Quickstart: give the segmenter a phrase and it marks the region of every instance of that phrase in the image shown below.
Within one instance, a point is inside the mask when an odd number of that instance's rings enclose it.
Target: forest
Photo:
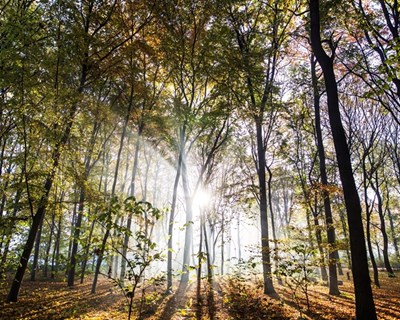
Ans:
[[[394,0],[0,0],[0,319],[256,319],[355,319],[359,320],[400,319],[400,4]]]

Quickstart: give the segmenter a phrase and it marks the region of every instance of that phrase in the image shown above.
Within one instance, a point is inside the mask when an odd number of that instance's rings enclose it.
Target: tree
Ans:
[[[329,273],[329,293],[332,295],[339,295],[339,293],[336,263],[337,254],[335,229],[333,223],[331,204],[328,187],[328,178],[327,176],[325,150],[323,140],[321,125],[320,97],[316,72],[316,62],[313,56],[311,56],[311,64],[312,82],[314,99],[315,125],[316,139],[319,161],[319,169],[321,177],[323,203],[324,205],[325,218],[328,243],[328,251],[329,259],[328,263]]]
[[[63,150],[70,138],[72,129],[76,116],[79,111],[82,96],[87,86],[87,82],[94,73],[100,71],[94,67],[99,67],[121,43],[112,43],[111,48],[109,43],[105,44],[101,44],[102,32],[109,21],[116,4],[116,2],[105,3],[101,6],[95,7],[95,1],[90,1],[79,7],[71,7],[68,12],[71,13],[68,23],[67,28],[71,28],[73,22],[75,30],[73,44],[77,51],[72,57],[76,59],[75,61],[77,69],[70,72],[76,72],[78,69],[79,76],[74,78],[70,75],[75,84],[71,90],[75,96],[69,97],[62,110],[56,109],[59,113],[60,121],[60,126],[57,122],[53,126],[56,138],[55,142],[51,149],[51,155],[49,159],[50,167],[43,184],[43,187],[36,211],[32,218],[32,222],[29,233],[21,258],[19,267],[17,271],[7,299],[9,301],[17,301],[19,290],[39,228],[44,218],[49,198],[59,165],[63,155]],[[100,58],[95,59],[92,50],[96,50],[100,53]],[[94,46],[94,40],[99,41]]]
[[[227,1],[227,24],[235,36],[237,54],[236,58],[239,65],[238,73],[243,75],[244,83],[240,84],[242,91],[239,95],[247,97],[242,102],[248,106],[248,113],[253,120],[255,131],[255,149],[256,167],[258,179],[258,188],[261,229],[261,243],[264,284],[264,294],[276,295],[272,280],[270,249],[269,242],[268,211],[266,176],[266,152],[268,144],[268,138],[274,124],[273,119],[276,106],[273,95],[276,91],[275,79],[281,52],[286,40],[287,33],[293,14],[288,8],[287,4],[274,1],[270,6],[260,2],[244,2]],[[270,27],[264,22],[269,21]]]
[[[333,61],[335,57],[335,47],[331,39],[331,43],[332,56],[328,55],[322,45],[321,31],[320,5],[318,0],[309,0],[310,17],[311,39],[311,45],[316,58],[322,69],[324,77],[325,85],[328,101],[328,111],[330,123],[339,169],[340,178],[342,183],[349,227],[353,277],[356,301],[356,317],[359,319],[377,319],[370,281],[365,240],[362,221],[362,214],[361,206],[353,174],[349,150],[345,133],[342,123],[339,106],[338,93]]]
[[[363,1],[362,0],[352,2],[355,11],[354,18],[354,26],[357,28],[353,29],[352,24],[347,25],[350,34],[355,40],[356,46],[359,50],[359,54],[351,54],[357,58],[345,63],[350,72],[356,75],[368,85],[370,91],[367,95],[379,101],[384,108],[392,115],[395,121],[399,124],[400,122],[399,114],[400,110],[400,79],[397,72],[399,65],[400,50],[396,44],[400,39],[400,22],[399,17],[400,11],[398,1],[377,0],[369,1]]]
[[[17,301],[19,291],[32,249],[38,232],[43,220],[48,203],[48,200],[60,161],[62,149],[67,143],[70,136],[73,123],[78,107],[78,101],[74,101],[69,105],[67,107],[67,111],[62,119],[62,128],[60,129],[56,127],[60,138],[55,143],[49,160],[51,164],[43,185],[43,190],[34,215],[32,211],[32,223],[30,227],[29,234],[21,257],[20,264],[18,268],[8,296],[7,301]],[[87,73],[87,60],[81,64],[81,72],[77,89],[78,94],[82,93],[86,81]],[[32,9],[27,5],[24,9],[28,12]]]
[[[214,45],[212,16],[214,7],[197,1],[187,0],[184,5],[176,6],[175,1],[159,3],[157,19],[159,19],[161,34],[161,43],[164,54],[163,60],[170,76],[171,89],[169,103],[172,107],[173,124],[177,127],[174,133],[173,145],[177,154],[175,162],[178,163],[177,168],[181,170],[180,174],[184,194],[186,215],[185,220],[185,244],[183,252],[182,274],[181,282],[186,283],[189,279],[190,260],[193,238],[193,197],[197,187],[191,192],[190,170],[190,161],[191,151],[196,142],[204,131],[212,125],[208,122],[203,120],[207,115],[212,113],[213,101],[217,96],[214,83],[212,81],[214,66],[210,56]]]
[[[134,106],[133,97],[134,99],[134,75],[130,74],[131,77],[129,83],[129,90],[127,102],[127,110],[125,113],[122,130],[119,141],[119,146],[117,154],[117,159],[114,172],[113,182],[111,190],[111,199],[115,198],[117,189],[116,188],[119,174],[122,152],[124,145],[132,110]],[[128,31],[124,38],[116,46],[112,47],[112,51],[105,53],[106,56],[131,41],[149,22],[152,16],[152,12],[146,8],[142,13],[142,10],[137,18],[139,20],[128,23]],[[100,248],[98,258],[96,262],[96,268],[92,286],[91,292],[95,293],[99,274],[107,242],[110,235],[113,224],[106,222],[106,228]],[[128,55],[130,59],[130,67],[133,68],[133,57]],[[113,212],[110,210],[108,219],[112,216]],[[135,150],[139,151],[139,145]],[[132,192],[134,192],[134,188],[131,186]],[[127,13],[122,12],[122,16]],[[110,209],[112,209],[111,205]]]
[[[95,101],[94,104],[92,129],[88,135],[82,132],[82,136],[88,136],[89,138],[85,145],[86,149],[83,153],[84,155],[83,163],[80,163],[80,154],[74,163],[78,163],[76,170],[78,190],[79,190],[77,214],[76,220],[73,226],[73,236],[67,280],[68,286],[73,286],[74,284],[78,251],[78,246],[80,241],[82,225],[82,221],[84,217],[84,209],[87,198],[90,193],[91,185],[89,180],[91,172],[99,160],[107,141],[110,137],[115,128],[111,129],[111,133],[106,136],[104,141],[99,141],[100,132],[104,124],[107,113],[103,113],[101,101]],[[105,88],[100,87],[98,91],[102,92]],[[103,85],[108,86],[107,80]],[[97,141],[99,145],[95,145]]]

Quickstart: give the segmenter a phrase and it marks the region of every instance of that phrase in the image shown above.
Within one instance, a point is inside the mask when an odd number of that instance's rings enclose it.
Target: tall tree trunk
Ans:
[[[276,227],[275,223],[273,206],[272,193],[272,172],[269,166],[265,166],[269,174],[267,186],[268,184],[268,200],[271,218],[271,224],[273,237],[274,245],[274,253],[273,257],[274,257],[275,268],[278,269],[279,265],[279,261],[278,242],[276,232]],[[281,286],[283,283],[281,277],[280,278],[279,273],[277,276],[278,282]]]
[[[310,218],[311,214],[310,213],[310,209],[309,211],[307,207],[306,208],[305,212],[306,216],[307,232],[307,239],[310,244],[311,248],[311,251],[314,252],[314,243],[312,235],[312,228]],[[288,238],[289,238],[291,234],[289,230],[288,231]]]
[[[84,209],[86,198],[86,184],[88,180],[91,169],[91,165],[96,137],[99,126],[95,119],[91,133],[88,147],[86,151],[84,162],[84,170],[82,178],[80,182],[80,193],[79,198],[78,213],[77,217],[73,230],[72,247],[69,266],[68,274],[68,278],[67,282],[69,287],[74,286],[75,277],[78,251],[79,239],[81,233],[82,225],[82,221],[84,213]]]
[[[322,241],[322,237],[321,226],[319,222],[318,213],[317,215],[313,209],[313,217],[315,228],[315,233],[317,244],[319,255],[319,262],[321,275],[321,279],[324,281],[328,281],[328,274],[326,268],[325,254]]]
[[[85,186],[81,186],[80,189],[78,212],[75,222],[73,226],[72,239],[72,246],[71,250],[69,267],[68,272],[67,283],[68,287],[74,286],[76,266],[77,260],[78,249],[79,239],[82,223],[85,199],[85,189],[84,191]],[[86,177],[85,177],[83,181],[86,181]],[[86,171],[85,174],[86,176]]]
[[[61,214],[60,213],[57,225],[57,234],[55,240],[55,242],[52,255],[51,270],[51,278],[54,279],[57,273],[59,268],[60,254],[61,231],[62,229],[62,219],[63,215]],[[64,192],[61,192],[60,201],[61,204],[64,198]]]
[[[266,150],[263,128],[264,117],[267,104],[272,99],[272,91],[275,75],[279,50],[278,21],[278,12],[277,3],[275,3],[273,8],[274,12],[273,19],[271,26],[272,37],[271,42],[271,50],[266,60],[267,66],[265,71],[264,86],[261,97],[261,101],[257,98],[252,76],[253,68],[249,54],[251,45],[246,35],[241,31],[240,22],[234,28],[241,55],[241,59],[246,71],[246,82],[249,98],[249,103],[252,109],[255,128],[256,130],[256,155],[257,153],[256,165],[258,180],[258,190],[260,213],[261,239],[261,249],[263,272],[264,293],[276,296],[276,292],[274,288],[272,278],[271,255],[269,239],[266,186],[266,176],[265,172],[266,164],[265,154]],[[269,106],[273,107],[273,103]]]
[[[30,281],[36,281],[36,272],[38,268],[38,265],[40,250],[41,237],[43,228],[43,220],[42,220],[36,237],[35,244],[34,252],[34,256],[31,268]]]
[[[264,143],[262,125],[262,121],[258,118],[256,122],[257,155],[258,167],[259,197],[261,232],[261,239],[262,261],[263,272],[264,294],[272,295],[276,295],[272,279],[271,257],[269,241],[268,219],[267,210],[266,181],[266,176],[265,171],[266,165]]]
[[[318,82],[316,72],[316,62],[313,55],[311,57],[311,70],[314,100],[315,122],[315,128],[317,140],[317,146],[319,161],[319,169],[321,177],[322,191],[325,216],[328,245],[328,255],[329,259],[328,263],[329,275],[329,295],[339,295],[338,281],[336,265],[336,260],[337,254],[335,229],[333,224],[333,220],[331,208],[329,191],[327,190],[328,186],[328,180],[326,170],[326,166],[325,153],[323,141],[320,114],[320,95],[318,87]]]
[[[214,289],[214,282],[213,269],[212,264],[213,266],[212,260],[214,260],[215,259],[211,257],[210,247],[211,239],[211,235],[209,239],[208,236],[206,225],[204,221],[203,222],[203,228],[205,247],[206,253],[207,275],[207,285],[208,283],[207,292],[207,303],[210,319],[214,319],[215,318],[215,314]]]
[[[379,280],[378,267],[375,258],[374,251],[372,247],[371,230],[371,219],[372,209],[369,203],[368,198],[368,187],[369,185],[368,180],[371,180],[367,173],[366,159],[370,151],[369,147],[368,149],[364,150],[361,163],[362,167],[363,175],[364,202],[365,206],[365,213],[367,220],[367,227],[366,225],[367,231],[367,245],[369,256],[369,258],[371,261],[375,285],[379,288],[380,287]]]
[[[185,283],[189,281],[189,276],[190,254],[192,244],[193,232],[193,221],[192,200],[189,189],[189,185],[187,169],[186,154],[184,143],[182,140],[184,139],[185,135],[181,133],[181,147],[184,149],[181,149],[182,157],[182,180],[185,199],[186,209],[185,232],[185,242],[183,256],[183,264],[182,271],[181,282]]]
[[[388,249],[389,243],[388,236],[386,230],[386,225],[384,217],[383,202],[382,197],[379,186],[378,177],[378,170],[376,170],[375,173],[375,184],[371,181],[371,186],[375,193],[377,197],[378,203],[378,213],[380,220],[380,229],[382,234],[383,242],[383,258],[385,267],[387,272],[390,277],[394,277],[395,275],[390,263],[389,258]]]
[[[48,276],[48,266],[49,258],[51,247],[53,237],[55,226],[55,209],[52,214],[49,236],[45,253],[44,267],[43,270],[43,277],[47,278]]]
[[[222,210],[221,217],[221,240],[220,253],[221,257],[220,272],[221,275],[224,275],[224,270],[225,252],[225,210]]]
[[[369,151],[365,150],[362,159],[363,181],[364,200],[366,215],[366,234],[367,246],[369,255],[373,270],[373,276],[374,282],[377,287],[380,287],[378,270],[377,265],[374,254],[372,245],[371,232],[371,219],[372,209],[369,203],[368,196],[368,183],[367,179],[368,179],[367,173],[366,162],[367,155]]]
[[[77,195],[77,190],[75,190],[74,203],[73,213],[71,221],[70,233],[69,240],[68,251],[67,260],[70,261],[71,257],[72,249],[73,247],[74,227],[76,223],[77,219],[78,203],[78,199],[76,199]],[[68,276],[69,268],[67,267],[65,271],[65,275],[66,277]]]
[[[137,172],[139,151],[140,147],[140,140],[144,124],[140,120],[139,122],[135,146],[134,157],[130,187],[129,188],[130,192],[129,193],[130,197],[135,195],[135,183]],[[129,234],[125,234],[123,243],[122,250],[120,277],[120,281],[124,281],[126,269],[126,265],[127,261],[124,257],[126,257],[129,243]],[[134,88],[135,83],[134,76],[131,75],[130,84],[129,98],[128,103],[128,108],[126,122],[127,126],[129,118],[130,117],[134,102]],[[130,232],[132,224],[132,213],[130,213],[127,219],[127,228]],[[132,71],[134,68],[133,57],[133,50],[129,57],[129,66]],[[118,270],[113,270],[116,272]]]
[[[93,235],[94,228],[96,221],[94,218],[93,220],[90,227],[88,238],[86,243],[82,261],[80,279],[80,280],[81,285],[84,281],[85,274],[87,265],[87,262],[89,258],[89,252],[91,244],[92,235]],[[95,210],[95,212],[94,216],[96,216],[97,210]],[[90,211],[89,209],[89,213],[90,215]]]
[[[340,207],[339,210],[339,214],[341,222],[343,233],[346,243],[346,254],[348,262],[348,268],[351,269],[352,269],[351,259],[351,255],[349,249],[349,239],[347,230],[347,226],[344,213],[342,209]]]
[[[116,252],[112,255],[112,276],[115,280],[119,276],[122,283],[124,282],[126,263],[125,259],[127,250],[124,245],[126,237],[130,238],[129,237],[126,233],[122,242],[122,256]],[[129,149],[131,137],[131,134],[127,134],[127,145],[128,147],[126,151],[126,156],[125,171],[120,188],[120,192],[123,196],[125,194],[126,184],[128,177],[130,158],[131,154]],[[118,219],[120,220],[119,225],[123,226],[125,217],[123,216]],[[113,235],[114,239],[117,238],[117,231],[115,228]],[[130,223],[128,230],[132,230],[131,229]],[[127,248],[129,240],[126,244],[126,248]],[[117,246],[120,244],[117,242]],[[121,268],[119,264],[119,263],[121,263]],[[119,275],[117,274],[119,270]],[[117,223],[118,225],[118,220]]]
[[[307,202],[306,213],[307,225],[308,235],[308,239],[310,243],[310,248],[313,253],[314,251],[314,243],[312,233],[313,228],[311,225],[310,217],[312,216],[315,227],[314,229],[315,233],[315,237],[317,242],[317,246],[319,254],[319,263],[321,278],[324,282],[328,280],[328,274],[326,269],[325,256],[322,244],[322,238],[321,229],[319,221],[319,214],[318,210],[317,195],[312,203],[306,184],[304,176],[302,174],[302,170],[296,164],[299,177],[304,198]],[[297,149],[297,160],[302,159],[299,155],[299,151]],[[288,232],[290,238],[290,228]],[[300,143],[297,144],[300,146]]]
[[[131,154],[129,148],[129,147],[131,144],[131,134],[128,134],[127,137],[127,142],[126,144],[128,147],[126,151],[125,166],[125,171],[124,176],[122,180],[120,191],[121,194],[128,194],[128,192],[126,192],[126,184],[128,180],[128,175],[130,166],[130,162]]]
[[[377,239],[377,234],[375,234],[374,244],[375,244],[378,254],[378,262],[381,263],[382,263],[383,259],[382,261],[381,250],[379,244],[378,237]]]
[[[367,253],[364,233],[362,221],[362,213],[360,201],[352,170],[350,154],[344,129],[342,124],[339,106],[338,93],[333,64],[333,57],[329,57],[323,49],[320,33],[320,23],[319,0],[310,0],[309,4],[310,8],[311,28],[311,43],[313,51],[322,69],[324,77],[325,85],[328,101],[328,112],[338,164],[340,177],[342,184],[347,214],[350,236],[350,243],[351,249],[353,278],[355,291],[356,309],[356,316],[358,320],[375,320],[377,319],[370,281],[368,266]]]
[[[182,271],[181,279],[181,283],[186,283],[189,281],[190,263],[190,255],[193,250],[192,245],[193,241],[193,217],[192,198],[190,194],[187,168],[186,147],[185,138],[186,140],[186,125],[184,124],[179,130],[179,147],[180,153],[182,157],[182,171],[181,171],[183,191],[184,191],[186,216],[185,219],[185,238],[183,254]]]
[[[130,196],[134,196],[135,192],[135,183],[137,172],[139,157],[140,144],[141,130],[139,130],[138,133],[137,140],[135,144],[135,149],[133,166],[132,171],[131,181],[130,188]],[[122,257],[126,257],[129,243],[129,234],[125,234],[124,239],[122,251]],[[127,263],[126,259],[122,258],[121,265],[120,277],[120,281],[124,281],[126,270],[126,263]],[[131,212],[128,216],[127,221],[127,230],[131,230],[132,224],[132,214]]]
[[[371,211],[368,207],[366,213],[367,217],[366,230],[367,242],[369,254],[371,262],[373,269],[373,276],[374,282],[377,287],[380,287],[379,277],[378,272],[378,270],[372,246],[371,235]]]
[[[124,146],[124,142],[129,121],[130,117],[131,109],[131,105],[129,105],[125,118],[120,139],[119,147],[117,155],[116,163],[115,167],[113,183],[111,191],[111,199],[115,197],[116,188],[120,166],[122,151]],[[105,234],[104,234],[101,246],[98,253],[98,259],[97,257],[95,272],[92,285],[91,292],[93,295],[96,291],[97,283],[104,254],[107,241],[110,235],[111,230],[107,223]],[[111,210],[107,213],[110,215],[112,214]],[[112,219],[112,217],[109,218]]]
[[[334,253],[336,265],[337,266],[337,270],[339,275],[344,275],[342,264],[341,259],[340,261],[339,251],[337,250],[336,249]]]
[[[85,250],[83,259],[81,269],[80,283],[82,284],[84,281],[85,274],[87,265],[87,262],[89,258],[89,252],[91,245],[91,241],[96,221],[95,217],[91,224],[91,225],[88,238],[85,246]],[[102,186],[103,180],[105,180],[104,186],[105,185],[107,184],[107,178],[104,179],[104,174],[106,174],[107,176],[108,170],[108,165],[106,165],[106,152],[103,152],[101,172],[98,190],[100,193],[102,190]],[[96,217],[98,212],[99,208],[97,205],[93,216]],[[90,206],[89,208],[89,217],[90,215]],[[92,270],[93,268],[94,262],[92,265]],[[108,194],[105,191],[104,194]],[[94,254],[93,257],[94,259]]]
[[[211,259],[212,259],[210,252],[208,234],[207,236],[207,231],[205,222],[203,220],[203,223],[201,227],[203,228],[204,237],[205,249],[206,249],[207,277],[208,283],[210,287],[210,290],[212,290],[213,284],[213,276],[212,263]]]
[[[100,271],[102,260],[104,253],[106,245],[106,243],[110,234],[110,230],[111,229],[107,228],[103,237],[102,243],[98,255],[96,263],[95,271],[93,280],[92,284],[91,293],[92,294],[96,293],[96,289],[97,285],[98,277],[100,273]]]
[[[173,187],[173,193],[172,197],[171,210],[169,219],[168,230],[168,241],[167,264],[167,292],[172,293],[172,264],[173,242],[173,228],[175,217],[176,206],[178,191],[179,182],[181,173],[182,161],[182,155],[180,150],[179,154],[177,166],[175,179]]]
[[[202,228],[203,222],[201,217],[200,227],[200,231],[199,248],[197,257],[198,259],[197,264],[198,262],[197,269],[197,279],[196,277],[197,283],[196,290],[197,302],[200,306],[201,298],[201,276],[202,270],[203,254],[202,250],[203,236],[203,230]]]
[[[5,268],[9,251],[10,245],[12,238],[13,230],[15,227],[15,223],[11,220],[8,225],[7,228],[5,228],[3,236],[5,238],[5,242],[0,263],[0,280],[5,272]],[[11,219],[14,219],[17,215],[18,212],[20,208],[20,200],[22,193],[22,188],[18,188],[15,196],[13,209],[12,210]],[[22,182],[22,174],[21,176],[20,183]],[[3,240],[4,242],[4,238],[1,240]]]
[[[121,275],[120,270],[121,272],[119,265],[120,265],[120,261],[124,260],[120,254],[118,252],[119,251],[115,250],[114,251],[111,255],[109,264],[112,272],[111,273],[111,278],[116,279]],[[114,248],[120,245],[120,243],[116,229],[114,229],[112,237],[114,242],[113,246]],[[123,226],[124,224],[124,216],[121,216],[116,218],[115,223],[116,226]],[[123,240],[122,243],[123,245]]]
[[[387,206],[386,208],[388,216],[390,225],[391,235],[392,240],[395,251],[396,258],[398,263],[400,263],[400,254],[399,247],[396,235],[397,235],[395,229],[394,225],[393,216],[390,209],[388,205]]]

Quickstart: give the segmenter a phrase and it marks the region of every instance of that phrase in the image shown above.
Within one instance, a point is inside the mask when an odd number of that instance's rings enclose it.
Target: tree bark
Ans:
[[[45,254],[44,266],[43,271],[43,277],[47,278],[48,276],[48,266],[49,258],[51,247],[53,237],[55,226],[55,209],[52,214],[50,229],[49,233],[49,238],[48,240],[46,249]]]
[[[84,186],[81,186],[80,189],[79,203],[78,208],[78,212],[76,220],[73,226],[73,230],[72,245],[70,257],[70,263],[68,271],[67,283],[68,287],[74,286],[76,266],[77,261],[78,247],[78,241],[82,224],[83,213],[85,200],[85,193]],[[84,181],[87,181],[85,176]],[[86,171],[85,174],[86,175]]]
[[[329,280],[328,279],[328,274],[326,269],[325,254],[322,242],[322,235],[321,226],[319,222],[318,214],[315,213],[315,210],[313,210],[313,217],[315,228],[315,235],[316,237],[318,250],[320,258],[319,261],[321,274],[321,278],[324,282]]]
[[[220,273],[223,277],[224,273],[224,269],[225,253],[225,210],[222,210],[221,217],[221,243],[220,248],[221,262],[220,267],[221,265],[220,272]]]
[[[96,137],[97,132],[99,127],[97,122],[95,119],[94,123],[84,161],[84,170],[82,178],[80,182],[80,193],[79,198],[78,213],[76,221],[73,227],[74,233],[73,231],[72,246],[69,268],[68,273],[68,278],[67,282],[69,287],[71,287],[74,285],[76,269],[79,240],[81,232],[83,215],[84,215],[84,209],[86,198],[86,183],[89,177],[92,165],[91,165]]]
[[[203,254],[202,250],[203,236],[203,230],[202,228],[203,222],[201,217],[200,228],[200,237],[199,242],[198,259],[197,272],[197,276],[196,280],[197,284],[196,289],[197,303],[200,304],[201,300],[201,279],[202,267],[202,263],[203,259],[202,258]]]
[[[269,175],[267,184],[268,186],[268,202],[270,211],[272,232],[274,244],[274,252],[273,256],[275,265],[275,268],[278,269],[279,267],[279,261],[278,242],[276,233],[276,229],[275,220],[273,207],[272,194],[272,172],[269,166],[266,166]],[[283,286],[283,282],[279,274],[277,275],[278,283]]]
[[[379,186],[378,177],[378,170],[376,170],[375,173],[375,184],[371,181],[371,186],[377,196],[378,204],[378,213],[380,221],[380,229],[382,234],[383,242],[383,258],[385,267],[387,272],[390,277],[394,277],[395,275],[390,263],[388,250],[389,242],[387,233],[386,229],[386,225],[384,217],[383,202],[382,197]]]
[[[91,224],[87,241],[85,246],[85,250],[83,256],[81,268],[80,281],[81,285],[84,281],[85,273],[86,272],[87,262],[89,258],[89,252],[91,244],[91,241],[93,233],[96,220],[94,218]],[[95,215],[96,217],[97,210],[95,210]],[[89,214],[90,216],[90,212],[89,210]]]
[[[258,164],[258,168],[259,196],[261,232],[262,263],[263,271],[264,294],[273,295],[277,295],[273,285],[272,277],[271,258],[269,240],[268,220],[267,209],[266,182],[266,175],[265,170],[266,166],[263,133],[261,119],[257,119],[256,122],[257,155]]]
[[[349,239],[347,230],[347,226],[343,210],[340,207],[339,210],[339,216],[340,218],[343,231],[343,234],[346,241],[346,254],[348,262],[348,268],[351,269],[352,269],[351,259],[351,255],[349,249]]]
[[[329,191],[327,189],[328,185],[328,181],[326,169],[326,164],[325,153],[322,134],[320,110],[320,96],[318,88],[318,82],[316,74],[316,62],[313,55],[311,57],[311,70],[314,100],[315,122],[315,127],[317,142],[317,146],[319,161],[319,169],[321,177],[322,191],[323,200],[325,216],[326,228],[328,244],[328,253],[329,261],[328,259],[329,279],[329,295],[339,295],[340,293],[338,286],[338,280],[336,264],[336,260],[337,254],[335,229],[333,223],[332,211],[331,208]]]
[[[374,284],[378,287],[380,287],[379,277],[378,270],[376,262],[373,251],[371,237],[371,210],[367,208],[367,223],[366,228],[367,242],[369,254],[371,262],[373,269],[373,274]]]
[[[135,183],[137,172],[138,165],[139,161],[140,139],[141,135],[141,130],[139,130],[138,133],[137,140],[135,144],[135,149],[133,166],[132,171],[131,181],[130,188],[130,196],[134,196],[135,192]],[[129,243],[129,234],[125,234],[124,239],[122,251],[122,256],[125,257],[127,256],[127,252]],[[121,262],[120,281],[124,281],[126,270],[126,265],[127,261],[123,258]],[[127,230],[131,230],[132,224],[132,214],[131,212],[128,216],[127,221]]]
[[[80,283],[82,284],[84,281],[85,274],[87,265],[87,262],[89,258],[89,252],[91,244],[91,241],[96,221],[94,218],[91,224],[88,238],[85,246],[85,250],[84,257],[82,263],[81,270]],[[107,153],[103,152],[102,166],[98,190],[100,192],[102,191],[102,187],[103,179],[106,181],[104,182],[105,186],[107,183],[106,177],[105,180],[104,177],[105,173],[107,176],[108,169],[108,165],[106,165],[106,154]],[[99,207],[97,205],[93,216],[96,217],[98,212]],[[92,271],[93,269],[94,261],[92,265]],[[89,209],[89,217],[90,215],[90,207]],[[103,193],[106,194],[106,192]],[[94,259],[94,254],[93,257]]]
[[[177,198],[179,182],[181,173],[182,161],[182,155],[180,150],[179,154],[177,166],[175,179],[173,187],[173,193],[172,197],[171,210],[169,219],[168,230],[168,242],[167,263],[167,292],[172,292],[172,262],[173,240],[173,227],[175,216]]]
[[[54,279],[57,273],[59,268],[60,254],[61,231],[62,225],[62,215],[60,214],[58,219],[57,230],[57,234],[55,240],[55,242],[52,255],[51,272],[51,278]],[[62,192],[60,198],[60,202],[62,202],[64,197],[64,192]]]
[[[325,85],[328,101],[328,112],[339,169],[340,178],[342,183],[349,227],[353,278],[355,291],[356,309],[356,316],[358,320],[375,320],[377,319],[370,281],[368,266],[367,253],[365,243],[365,239],[362,221],[362,213],[360,201],[352,170],[350,154],[344,129],[342,124],[340,112],[337,86],[333,64],[333,57],[329,57],[323,49],[320,33],[320,21],[319,0],[310,0],[309,2],[311,25],[311,43],[313,51],[322,69],[324,77]]]
[[[70,261],[73,247],[74,227],[76,224],[77,219],[78,203],[79,202],[78,199],[75,199],[77,195],[77,189],[75,189],[74,202],[73,214],[72,216],[70,230],[69,240],[68,251],[67,260]],[[68,266],[65,271],[65,276],[68,277],[69,270]]]
[[[124,122],[120,139],[119,147],[117,155],[116,164],[114,173],[114,177],[111,192],[111,200],[115,196],[118,177],[120,166],[122,151],[126,134],[128,124],[130,117],[130,113],[131,109],[129,107],[126,116]],[[91,292],[93,295],[96,291],[97,283],[104,254],[107,241],[110,235],[110,226],[107,224],[100,249],[98,253],[98,259],[97,257],[95,272],[92,285]],[[107,214],[112,215],[111,211]]]
[[[182,180],[185,199],[186,208],[185,231],[185,242],[183,256],[183,264],[182,271],[181,282],[185,283],[189,281],[189,276],[190,254],[192,244],[193,232],[193,218],[192,203],[192,199],[190,195],[187,168],[185,145],[183,140],[185,136],[184,129],[181,129],[181,137],[182,169]]]
[[[395,249],[395,253],[397,261],[398,262],[400,263],[400,255],[399,248],[394,225],[393,216],[388,206],[387,205],[387,210],[390,226],[392,240],[394,249]]]
[[[368,200],[368,181],[366,165],[366,159],[368,151],[364,151],[362,159],[363,181],[364,197],[364,201],[366,213],[366,234],[367,246],[369,255],[373,270],[373,274],[374,282],[377,287],[380,287],[378,271],[377,265],[374,254],[372,246],[371,233],[371,218],[372,210]]]

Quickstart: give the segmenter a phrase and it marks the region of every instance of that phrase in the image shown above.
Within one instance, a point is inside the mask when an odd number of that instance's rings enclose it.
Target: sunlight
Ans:
[[[199,188],[196,193],[193,199],[193,205],[194,209],[198,209],[200,210],[205,208],[210,204],[212,197],[209,191],[202,188]]]
[[[400,240],[400,108],[399,27],[400,7],[397,0],[362,0],[328,6],[323,0],[288,1],[146,1],[88,0],[84,1],[2,0],[0,7],[0,67],[0,130],[0,319],[194,319],[400,319]]]

